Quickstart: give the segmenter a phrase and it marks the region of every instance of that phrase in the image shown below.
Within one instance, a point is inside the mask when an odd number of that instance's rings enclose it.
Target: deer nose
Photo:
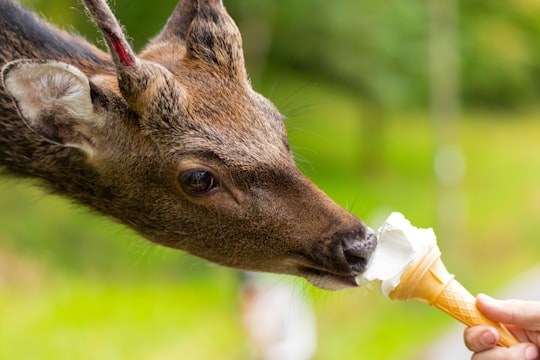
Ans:
[[[343,254],[347,262],[350,269],[354,272],[361,273],[365,271],[369,262],[369,260],[377,245],[377,238],[375,232],[370,228],[366,226],[364,234],[361,235],[352,233],[342,239],[342,244]]]

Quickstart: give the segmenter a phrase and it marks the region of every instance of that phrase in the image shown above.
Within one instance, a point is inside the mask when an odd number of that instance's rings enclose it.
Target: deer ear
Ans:
[[[190,56],[211,65],[218,65],[220,68],[225,69],[241,77],[245,77],[245,71],[241,36],[238,28],[223,6],[221,0],[200,0],[198,13],[191,25],[187,40],[187,51]]]
[[[196,17],[199,7],[198,0],[183,0],[178,2],[177,6],[167,22],[166,26],[158,36],[152,42],[162,43],[163,42],[174,42],[178,41],[185,44],[192,21]]]
[[[93,107],[89,80],[86,75],[76,68],[68,64],[55,61],[23,60],[17,60],[6,64],[2,70],[2,78],[5,89],[10,93],[20,114],[30,129],[51,142],[70,147],[78,148],[91,156],[94,150],[94,146],[90,136],[92,129],[98,125],[100,120]]]
[[[212,66],[218,66],[234,75],[246,78],[243,54],[241,35],[236,25],[225,9],[221,0],[181,0],[178,4],[161,33],[149,43],[145,51],[150,50],[159,51],[162,46],[185,47],[187,56]],[[156,58],[164,56],[158,52]]]

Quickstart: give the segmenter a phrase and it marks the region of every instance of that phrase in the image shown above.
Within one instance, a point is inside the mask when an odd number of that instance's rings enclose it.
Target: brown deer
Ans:
[[[11,0],[0,0],[0,65],[2,69],[2,86],[0,90],[0,168],[5,174],[36,179],[52,192],[66,196],[128,226],[155,243],[182,250],[216,263],[240,269],[298,275],[323,288],[338,289],[357,285],[356,276],[363,272],[376,244],[375,234],[357,218],[336,204],[306,178],[295,166],[287,138],[282,116],[270,101],[252,90],[246,74],[239,30],[219,0],[181,0],[162,31],[138,55],[132,50],[119,24],[104,0],[84,0],[87,10],[106,40],[110,55],[81,38],[57,29]]]

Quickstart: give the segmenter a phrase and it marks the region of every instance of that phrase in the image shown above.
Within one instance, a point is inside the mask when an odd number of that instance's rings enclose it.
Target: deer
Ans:
[[[0,59],[1,75],[0,98],[0,171],[4,176],[33,179],[35,184],[125,225],[155,244],[180,250],[223,266],[237,269],[297,276],[322,289],[337,290],[358,286],[357,276],[365,271],[377,243],[376,234],[357,217],[337,204],[304,175],[296,165],[288,138],[283,116],[269,100],[253,90],[246,72],[240,31],[220,0],[180,0],[162,30],[137,53],[132,48],[123,29],[105,0],[83,0],[86,11],[104,38],[107,49],[103,50],[81,37],[50,24],[14,0],[0,0]]]

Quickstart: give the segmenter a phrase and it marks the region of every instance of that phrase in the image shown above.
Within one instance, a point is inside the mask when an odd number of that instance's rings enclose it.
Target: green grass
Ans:
[[[0,358],[7,359],[173,359],[183,358],[202,359],[239,358],[246,349],[241,341],[241,329],[237,317],[237,306],[232,301],[234,295],[226,282],[213,281],[205,285],[194,284],[179,286],[169,283],[126,285],[115,283],[111,284],[73,279],[57,279],[38,289],[16,291],[11,290],[0,291],[0,338],[2,342],[0,349]]]
[[[238,314],[236,272],[217,267],[174,251],[149,245],[122,227],[27,185],[8,180],[0,185],[0,359],[246,359],[248,348]],[[328,194],[373,226],[390,211],[399,210],[419,226],[436,228],[445,264],[471,292],[495,292],[514,276],[538,262],[540,229],[540,140],[540,111],[501,115],[496,120],[489,114],[467,114],[459,126],[457,141],[466,158],[467,168],[462,184],[454,189],[443,189],[436,183],[433,168],[436,135],[428,116],[422,113],[388,115],[376,125],[365,126],[370,114],[356,98],[340,91],[293,79],[292,87],[302,89],[290,98],[291,91],[276,88],[271,96],[289,117],[288,124],[291,141],[303,170]],[[413,359],[418,350],[454,321],[423,304],[392,302],[367,289],[331,293],[313,289],[301,280],[296,280],[297,289],[313,300],[318,322],[319,347],[316,359]],[[462,220],[460,227],[447,229],[439,215],[440,194],[449,191],[464,199],[464,206],[448,210]],[[300,111],[282,104],[287,102],[308,107]]]

